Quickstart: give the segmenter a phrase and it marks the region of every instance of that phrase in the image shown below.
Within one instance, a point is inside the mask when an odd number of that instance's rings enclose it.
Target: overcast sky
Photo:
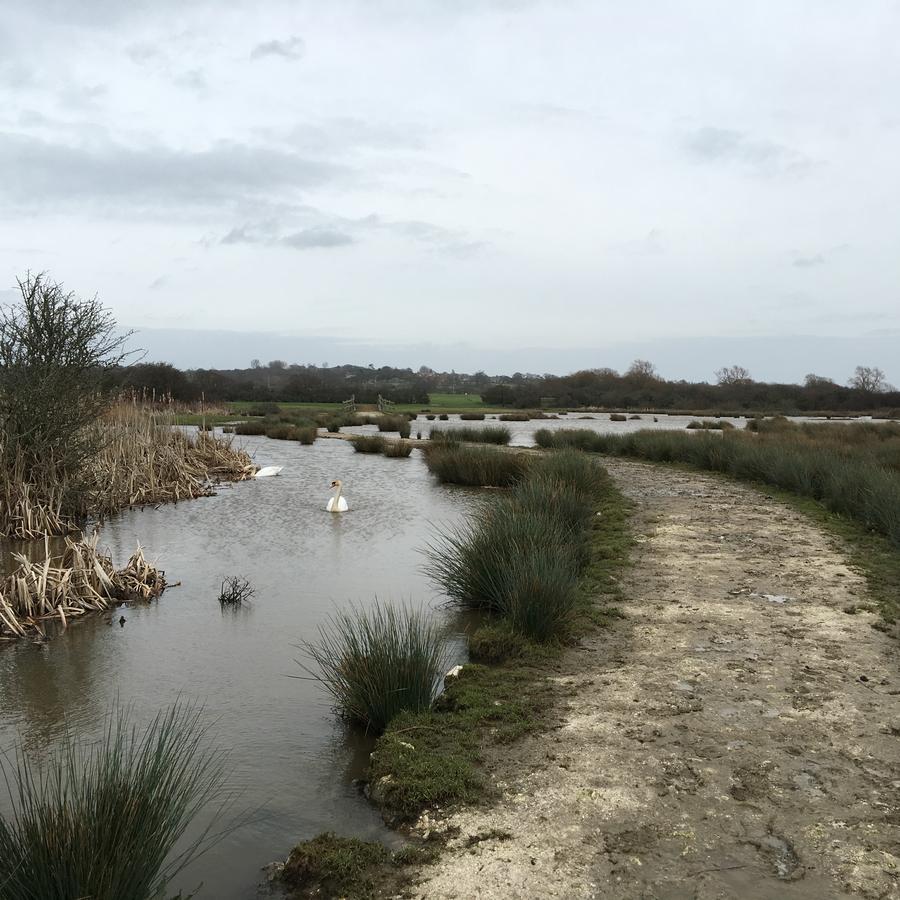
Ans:
[[[757,3],[468,0],[229,2],[83,0],[0,1],[0,300],[26,270],[46,270],[81,294],[98,294],[122,324],[143,330],[151,355],[185,365],[244,365],[277,345],[296,349],[295,362],[387,362],[487,370],[564,371],[587,365],[624,365],[626,355],[665,355],[664,375],[708,379],[721,364],[744,363],[759,379],[800,378],[811,369],[845,381],[850,363],[877,364],[900,383],[900,8],[899,0],[762,0]],[[253,338],[205,343],[197,333],[170,349],[160,329],[252,332]]]

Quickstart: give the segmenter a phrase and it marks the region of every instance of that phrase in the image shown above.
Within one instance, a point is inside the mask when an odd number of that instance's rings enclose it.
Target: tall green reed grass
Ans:
[[[216,802],[224,781],[222,754],[210,748],[207,732],[201,723],[199,709],[177,705],[161,713],[142,731],[131,725],[126,711],[111,714],[104,735],[98,743],[86,746],[70,734],[45,766],[34,763],[24,749],[19,749],[13,762],[1,763],[14,811],[0,822],[0,900],[159,900],[168,896],[166,888],[172,878],[216,840],[212,821],[178,853],[173,852],[190,824],[209,802]]]
[[[511,439],[511,431],[505,426],[490,425],[481,427],[475,426],[457,426],[449,428],[432,427],[429,435],[431,440],[440,441],[438,440],[477,443],[486,443],[500,445],[508,445]]]
[[[486,447],[473,447],[463,446],[447,441],[439,441],[424,448],[427,467],[441,482],[478,487],[484,486],[507,487],[521,479],[527,470],[530,460],[522,454],[503,452]]]
[[[337,707],[347,718],[377,733],[381,732],[395,715],[404,711],[417,712],[428,708],[434,699],[448,659],[443,634],[437,625],[423,613],[407,606],[386,605],[376,601],[371,609],[354,609],[336,614],[320,631],[318,642],[305,643],[302,648],[316,666],[300,665],[308,674],[322,683],[334,700]]]

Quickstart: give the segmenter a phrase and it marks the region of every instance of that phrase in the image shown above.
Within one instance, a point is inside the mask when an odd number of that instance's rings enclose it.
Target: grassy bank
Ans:
[[[758,486],[815,519],[818,523],[846,542],[850,563],[866,576],[871,593],[888,627],[900,620],[900,427],[889,423],[823,424],[804,423],[796,424],[777,419],[758,423],[750,433],[688,434],[677,432],[640,432],[631,435],[609,436],[583,430],[540,431],[536,437],[540,446],[570,447],[664,463],[675,463],[722,474]]]
[[[604,435],[584,430],[538,431],[535,442],[542,447],[577,447],[584,450],[663,462],[682,462],[698,468],[723,473],[741,480],[766,484],[820,502],[827,510],[844,515],[884,537],[892,545],[900,550],[900,430],[890,426],[809,425],[757,433],[688,434],[674,431],[640,432],[628,435]]]
[[[573,641],[617,616],[613,603],[618,597],[617,574],[626,563],[631,541],[628,529],[628,504],[599,465],[592,465],[586,456],[575,462],[570,454],[559,454],[542,461],[521,485],[553,484],[560,491],[574,472],[579,482],[577,493],[591,497],[587,515],[562,502],[565,513],[549,509],[550,518],[562,515],[573,529],[580,518],[584,539],[578,561],[570,560],[578,576],[573,606],[564,617],[565,628],[541,642],[526,634],[502,601],[470,637],[470,655],[483,661],[464,666],[456,677],[447,679],[444,692],[427,709],[404,711],[390,720],[371,754],[368,794],[394,824],[412,821],[424,810],[462,803],[488,803],[495,799],[489,772],[502,763],[505,746],[526,734],[546,727],[560,689],[548,678],[557,657]],[[285,880],[299,896],[387,897],[399,891],[407,875],[406,865],[438,852],[431,842],[392,853],[379,845],[323,835],[295,847],[286,867]],[[469,531],[455,535],[458,544],[486,526],[481,516],[492,520],[494,508],[517,503],[527,517],[533,514],[532,498],[523,487],[517,497],[515,491],[489,500],[476,514]],[[479,562],[467,558],[465,565],[489,566],[496,562],[485,557]],[[499,592],[509,597],[510,582]]]
[[[432,441],[450,441],[493,444],[498,445],[508,445],[511,439],[511,432],[506,426],[498,425],[478,426],[432,427],[429,436]]]

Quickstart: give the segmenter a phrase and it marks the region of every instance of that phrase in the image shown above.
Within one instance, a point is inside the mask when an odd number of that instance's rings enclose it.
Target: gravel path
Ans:
[[[692,898],[900,898],[900,646],[872,626],[873,614],[846,612],[867,599],[863,578],[848,568],[839,546],[804,517],[746,487],[712,477],[613,459],[606,464],[622,489],[637,502],[636,525],[639,542],[626,582],[625,621],[568,655],[559,677],[568,694],[557,728],[513,748],[501,802],[491,809],[467,809],[445,820],[425,819],[419,827],[447,829],[454,835],[439,862],[425,869],[413,896],[425,898]]]

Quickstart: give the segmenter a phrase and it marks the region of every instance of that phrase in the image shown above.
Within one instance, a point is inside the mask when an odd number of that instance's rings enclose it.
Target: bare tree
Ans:
[[[824,376],[817,375],[813,373],[810,373],[805,376],[804,383],[805,387],[811,387],[833,385],[835,384],[834,380]]]
[[[718,369],[715,373],[718,384],[723,385],[749,384],[753,381],[748,369],[738,365],[734,365]]]
[[[96,450],[98,437],[88,428],[107,407],[108,401],[101,390],[105,371],[122,363],[129,354],[122,348],[131,335],[118,332],[114,319],[95,297],[83,301],[44,274],[30,275],[17,283],[22,297],[15,303],[0,310],[0,453],[8,471],[17,463],[27,481],[49,480],[51,485],[77,477],[87,457]]]
[[[850,387],[866,393],[877,393],[891,389],[887,383],[885,373],[878,367],[857,366],[854,375],[848,382]]]
[[[653,363],[642,359],[635,359],[625,373],[626,377],[643,381],[657,381],[661,380]]]

